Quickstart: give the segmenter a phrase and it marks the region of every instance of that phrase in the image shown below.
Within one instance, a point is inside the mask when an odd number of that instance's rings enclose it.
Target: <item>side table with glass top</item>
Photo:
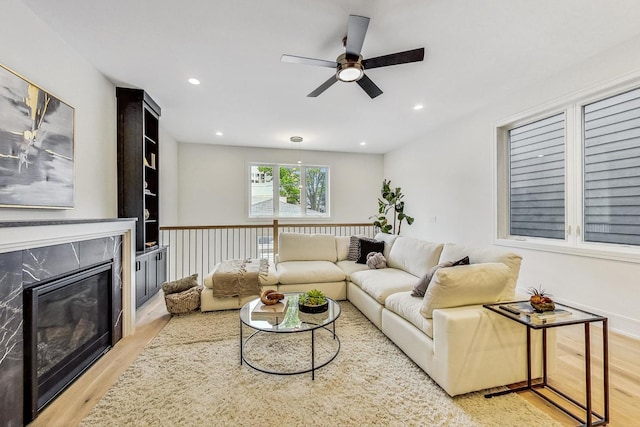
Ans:
[[[245,363],[254,369],[264,373],[280,375],[293,375],[311,372],[313,381],[315,377],[315,371],[333,361],[340,351],[340,340],[336,333],[335,323],[341,313],[340,305],[331,298],[327,298],[328,308],[325,312],[313,314],[298,312],[298,299],[299,293],[284,293],[285,297],[290,301],[286,313],[280,316],[275,316],[270,319],[252,316],[255,307],[261,303],[260,297],[248,302],[240,310],[240,364]],[[282,334],[296,334],[305,332],[310,333],[311,358],[309,367],[293,371],[276,370],[261,366],[250,361],[245,354],[247,344],[253,339],[265,333],[273,334],[275,340]],[[335,348],[329,355],[328,359],[316,364],[316,335],[317,331],[327,331],[335,342]],[[254,331],[248,336],[244,337],[244,326],[250,327]]]
[[[483,307],[526,326],[527,359],[527,382],[525,386],[510,389],[485,395],[488,398],[515,392],[526,391],[533,392],[579,422],[581,426],[593,426],[604,425],[609,422],[609,386],[608,363],[608,318],[562,304],[555,303],[556,311],[562,311],[563,315],[546,319],[537,317],[535,313],[531,313],[529,301],[517,301],[486,304]],[[585,392],[585,403],[579,402],[549,383],[547,373],[547,329],[577,324],[584,324]],[[602,322],[602,332],[603,394],[604,413],[602,415],[594,411],[592,401],[592,378],[591,374],[592,362],[590,325],[596,322]],[[542,330],[542,380],[534,384],[532,378],[531,330]],[[539,391],[544,388],[551,391],[576,407],[583,409],[586,418],[581,418],[548,396]]]

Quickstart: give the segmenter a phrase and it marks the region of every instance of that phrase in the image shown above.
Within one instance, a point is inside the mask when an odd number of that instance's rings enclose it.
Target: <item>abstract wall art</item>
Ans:
[[[7,207],[49,208],[68,209],[74,207],[74,109],[54,96],[0,64],[0,206]]]

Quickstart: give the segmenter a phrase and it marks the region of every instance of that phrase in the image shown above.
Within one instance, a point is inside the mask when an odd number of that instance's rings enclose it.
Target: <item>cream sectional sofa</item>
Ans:
[[[336,300],[348,300],[385,334],[451,396],[526,380],[526,337],[524,327],[482,307],[483,303],[514,300],[521,259],[519,255],[498,251],[492,248],[477,248],[454,244],[434,243],[407,237],[379,234],[374,238],[385,242],[384,253],[389,268],[375,270],[347,259],[350,243],[350,236],[341,236],[280,233],[279,252],[263,287],[277,288],[280,292],[300,292],[316,288]],[[411,292],[417,281],[439,263],[461,259],[468,256],[471,265],[440,269],[436,271],[423,298],[411,296]],[[210,294],[212,272],[204,281],[202,311],[236,308],[245,302],[234,298],[215,299]],[[540,354],[540,336],[533,334],[533,355]],[[533,357],[534,374],[540,372],[540,357]]]

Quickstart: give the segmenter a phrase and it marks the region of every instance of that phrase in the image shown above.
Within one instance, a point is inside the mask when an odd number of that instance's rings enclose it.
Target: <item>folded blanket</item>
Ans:
[[[257,260],[247,259],[234,259],[221,262],[212,277],[214,297],[238,297],[242,298],[248,296],[261,294],[260,277],[266,278],[268,274],[268,260],[264,259]]]

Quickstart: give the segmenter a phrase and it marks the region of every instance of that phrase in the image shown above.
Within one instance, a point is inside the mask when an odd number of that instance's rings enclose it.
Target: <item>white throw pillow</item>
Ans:
[[[433,309],[454,307],[497,302],[508,283],[510,272],[509,268],[503,263],[482,263],[446,268],[440,268],[434,275],[428,287],[419,312],[426,318],[432,318]]]

